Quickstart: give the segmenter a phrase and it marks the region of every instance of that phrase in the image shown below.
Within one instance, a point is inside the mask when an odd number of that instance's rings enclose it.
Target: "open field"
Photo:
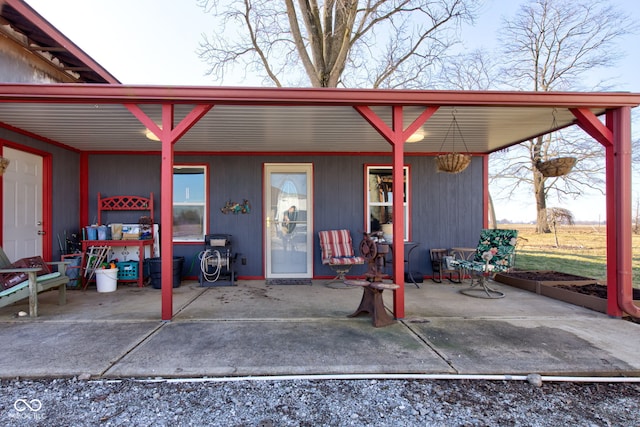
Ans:
[[[519,230],[519,239],[516,251],[516,268],[523,270],[553,270],[598,279],[603,285],[606,281],[606,226],[589,226],[585,225],[561,226],[557,233],[559,246],[556,247],[554,233],[542,234],[535,233],[535,225],[523,224],[516,224],[506,225],[502,224],[499,228],[513,228]],[[640,235],[632,235],[632,248],[633,286],[640,289]]]

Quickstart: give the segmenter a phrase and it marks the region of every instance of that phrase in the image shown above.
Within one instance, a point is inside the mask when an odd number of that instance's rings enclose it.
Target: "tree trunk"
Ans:
[[[489,201],[488,199],[489,205],[489,222],[491,226],[492,224],[492,228],[497,229],[498,227],[495,212],[495,207],[491,196],[489,193]]]
[[[534,168],[533,175],[534,173],[534,190],[536,202],[537,219],[536,224],[536,233],[550,233],[551,231],[547,220],[546,209],[546,197],[544,184],[545,180],[541,173],[536,169]]]
[[[551,231],[547,220],[546,207],[546,197],[545,178],[536,167],[537,162],[544,160],[543,157],[543,151],[545,142],[544,138],[541,136],[535,139],[531,148],[532,152],[532,168],[534,193],[536,201],[536,210],[537,214],[536,223],[536,233],[550,233]]]

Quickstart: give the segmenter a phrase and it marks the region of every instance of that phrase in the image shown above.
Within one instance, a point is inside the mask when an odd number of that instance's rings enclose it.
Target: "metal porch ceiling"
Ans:
[[[344,105],[244,105],[216,104],[174,147],[177,152],[390,152],[391,146],[358,113],[353,107]],[[102,103],[46,103],[0,102],[0,122],[82,151],[160,151],[160,143],[151,141],[144,136],[145,127],[122,104]],[[574,123],[575,117],[565,108],[534,106],[443,106],[424,124],[425,139],[419,142],[405,144],[405,153],[427,153],[457,151],[480,153],[492,152],[551,130],[554,109],[558,128]],[[157,123],[161,123],[161,104],[141,104],[142,110]],[[404,108],[405,128],[425,107],[409,106]],[[174,120],[176,124],[193,108],[194,104],[176,104]],[[371,107],[387,124],[391,124],[391,106]],[[452,119],[454,113],[463,136],[452,129],[445,140]],[[595,114],[603,114],[605,108],[591,108]]]

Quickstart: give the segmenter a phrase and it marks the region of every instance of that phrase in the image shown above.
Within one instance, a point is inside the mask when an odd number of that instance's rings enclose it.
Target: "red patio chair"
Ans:
[[[349,230],[341,230],[319,231],[320,245],[322,252],[322,263],[329,266],[336,272],[336,276],[326,284],[332,283],[345,280],[345,276],[354,265],[364,264],[364,257],[356,256],[353,248],[352,239]]]

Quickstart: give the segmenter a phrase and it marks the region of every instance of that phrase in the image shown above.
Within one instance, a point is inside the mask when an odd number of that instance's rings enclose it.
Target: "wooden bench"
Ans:
[[[28,280],[18,284],[8,289],[0,291],[0,308],[24,299],[29,298],[29,315],[32,317],[38,317],[38,301],[37,294],[54,288],[58,288],[58,302],[60,306],[66,304],[66,285],[69,281],[69,277],[66,274],[66,266],[70,262],[50,262],[46,264],[57,266],[57,271],[49,274],[37,276],[38,268],[13,268],[3,249],[0,246],[0,274],[7,273],[24,272],[28,274]]]

